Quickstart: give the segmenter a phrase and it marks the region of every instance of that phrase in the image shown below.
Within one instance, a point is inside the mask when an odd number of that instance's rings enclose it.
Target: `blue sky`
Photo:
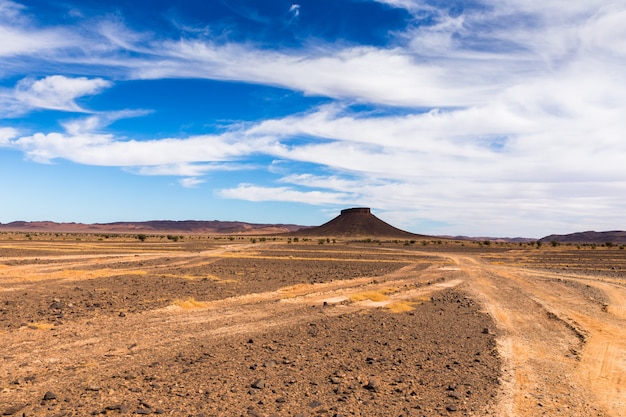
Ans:
[[[368,206],[379,218],[416,233],[540,237],[553,233],[626,228],[626,13],[624,1],[560,0],[481,0],[452,2],[437,0],[314,0],[297,2],[277,0],[153,1],[0,1],[0,222],[46,220],[85,223],[163,219],[232,220],[265,223],[322,224],[347,207]]]

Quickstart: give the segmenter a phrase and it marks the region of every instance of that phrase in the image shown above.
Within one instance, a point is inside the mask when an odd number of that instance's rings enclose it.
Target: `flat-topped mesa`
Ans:
[[[321,236],[319,237],[334,236],[365,237],[381,237],[411,239],[419,238],[424,236],[411,233],[394,227],[383,221],[372,214],[370,208],[362,207],[343,209],[338,217],[320,226],[302,230],[291,233],[292,235],[303,236]]]
[[[341,210],[341,215],[344,215],[352,213],[360,213],[371,214],[371,212],[370,208],[365,208],[361,207],[363,208],[353,208],[345,209]]]

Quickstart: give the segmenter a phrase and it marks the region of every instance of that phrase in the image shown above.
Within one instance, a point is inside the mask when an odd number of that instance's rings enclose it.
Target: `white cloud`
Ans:
[[[4,127],[0,127],[0,146],[5,146],[10,143],[11,140],[18,136],[18,132],[16,129],[12,128]]]
[[[294,19],[295,18],[299,16],[301,7],[299,4],[295,4],[295,3],[290,6],[289,11],[292,15]]]
[[[352,195],[345,193],[340,193],[321,191],[301,191],[288,187],[269,187],[257,186],[250,184],[241,184],[235,188],[222,189],[218,193],[225,198],[231,198],[257,202],[262,201],[275,201],[301,203],[316,205],[341,204],[345,204],[351,201]]]
[[[0,75],[13,71],[17,68],[32,68],[32,62],[27,61],[21,64],[19,60],[25,58],[43,59],[50,57],[54,59],[55,51],[66,51],[73,48],[80,48],[86,45],[83,38],[75,29],[60,27],[41,28],[27,13],[28,8],[13,1],[0,0],[0,40],[0,65]]]
[[[178,163],[174,164],[156,165],[146,166],[142,166],[134,170],[128,170],[140,175],[157,176],[182,176],[195,177],[205,175],[210,172],[220,171],[224,172],[235,171],[253,170],[261,168],[260,166],[251,164],[233,163]]]
[[[156,65],[148,62],[133,69],[133,77],[149,79],[176,77],[185,77],[248,81],[273,85],[301,91],[306,94],[349,99],[382,104],[409,106],[463,106],[485,101],[485,96],[497,91],[500,86],[493,81],[501,78],[500,73],[483,62],[479,68],[444,67],[431,63],[420,63],[407,51],[399,48],[381,49],[370,47],[356,47],[337,50],[331,49],[289,54],[256,50],[247,46],[230,44],[222,46],[200,41],[165,42],[162,52],[164,58]],[[476,77],[476,69],[484,73],[481,77]]]
[[[19,101],[32,108],[38,108],[77,112],[88,112],[76,103],[76,99],[83,96],[96,94],[111,85],[111,82],[100,78],[89,79],[85,77],[70,78],[60,75],[53,75],[37,80],[27,78],[20,81],[16,87],[15,96]]]
[[[199,178],[195,177],[187,177],[189,178],[184,178],[179,180],[179,183],[185,188],[194,188],[201,184],[205,182],[205,181]]]

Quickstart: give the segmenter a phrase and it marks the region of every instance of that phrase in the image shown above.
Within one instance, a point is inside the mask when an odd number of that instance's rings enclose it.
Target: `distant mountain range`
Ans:
[[[582,232],[560,235],[555,234],[547,236],[539,240],[540,242],[547,243],[555,241],[561,243],[590,243],[603,244],[608,242],[616,244],[622,244],[626,243],[626,231],[607,231],[603,232],[587,231],[586,232]]]
[[[50,221],[37,221],[33,222],[19,221],[4,224],[0,223],[0,231],[70,233],[119,233],[123,234],[142,233],[156,234],[173,233],[200,234],[241,234],[250,235],[291,234],[301,236],[342,236],[347,237],[370,236],[401,238],[406,239],[429,238],[433,237],[460,240],[489,240],[495,242],[534,242],[538,240],[520,237],[512,238],[455,236],[427,236],[410,233],[388,224],[373,215],[368,208],[343,209],[340,215],[325,224],[316,227],[288,224],[262,224],[233,221],[201,221],[191,220],[181,221],[159,220],[140,222],[121,222],[88,224],[78,223],[58,223]],[[563,243],[592,243],[601,244],[609,242],[616,244],[626,244],[626,231],[609,231],[603,232],[588,231],[561,235],[554,234],[538,239],[542,243],[558,242]]]
[[[141,222],[122,222],[89,224],[77,223],[59,223],[48,221],[28,222],[18,221],[0,225],[0,231],[74,233],[183,233],[206,234],[272,234],[287,233],[306,228],[306,226],[287,224],[260,224],[232,221],[200,221],[188,220],[184,221],[156,220]]]

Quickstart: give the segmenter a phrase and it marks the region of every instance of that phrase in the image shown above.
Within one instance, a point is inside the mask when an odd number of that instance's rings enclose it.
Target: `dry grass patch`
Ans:
[[[414,306],[416,303],[412,302],[400,301],[399,302],[395,302],[388,305],[387,304],[387,308],[392,312],[395,313],[400,313],[412,311],[415,309]]]
[[[387,300],[387,296],[382,292],[370,291],[365,292],[357,293],[350,296],[350,301],[355,302],[368,300],[378,302]]]
[[[187,310],[192,309],[203,308],[207,306],[207,303],[198,301],[196,300],[192,297],[189,298],[185,300],[174,300],[173,305]]]
[[[49,330],[53,328],[54,326],[53,324],[45,322],[34,322],[28,324],[28,328],[35,330]]]

